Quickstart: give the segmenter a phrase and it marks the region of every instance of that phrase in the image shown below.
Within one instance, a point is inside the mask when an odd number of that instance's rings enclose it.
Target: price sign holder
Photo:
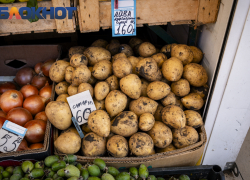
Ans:
[[[112,5],[111,9],[112,13],[112,35],[113,37],[122,36],[136,36],[136,0],[111,0],[111,5]]]
[[[11,122],[7,120],[6,120],[1,129],[0,130],[0,151],[4,153],[15,152],[19,146],[24,137],[26,133],[27,129],[23,127]]]

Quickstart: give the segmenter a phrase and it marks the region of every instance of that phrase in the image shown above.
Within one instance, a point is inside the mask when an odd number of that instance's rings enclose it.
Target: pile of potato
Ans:
[[[169,44],[165,46],[160,50],[149,42],[144,42],[137,38],[132,38],[128,44],[122,44],[117,40],[113,40],[109,43],[101,39],[96,41],[88,48],[78,46],[72,47],[69,51],[69,60],[66,59],[57,61],[51,66],[49,75],[52,80],[58,84],[55,87],[55,91],[58,96],[56,101],[49,103],[46,108],[46,114],[53,125],[63,131],[55,142],[55,146],[61,153],[72,154],[76,153],[81,149],[84,156],[101,156],[109,154],[114,157],[125,157],[131,154],[138,156],[146,156],[158,153],[170,151],[188,146],[194,144],[200,139],[196,128],[202,126],[203,122],[199,111],[203,106],[207,96],[208,88],[206,84],[208,80],[208,76],[204,68],[199,63],[203,57],[203,53],[197,47],[180,44]],[[87,124],[81,125],[85,136],[82,140],[71,122],[71,112],[66,99],[67,97],[89,90],[93,98],[97,110],[92,112],[89,116]]]

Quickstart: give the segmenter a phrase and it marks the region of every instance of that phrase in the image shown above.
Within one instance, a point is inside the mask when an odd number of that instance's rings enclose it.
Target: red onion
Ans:
[[[23,104],[23,108],[27,109],[32,115],[34,115],[40,112],[45,110],[45,98],[42,97],[38,95],[33,95],[31,96],[30,96],[24,100]]]
[[[56,61],[54,59],[50,59],[50,60],[45,61],[41,68],[42,71],[45,76],[49,77],[49,72],[51,65]]]
[[[45,98],[46,100],[45,104],[49,103],[51,101],[52,89],[52,85],[46,85],[48,86],[44,86],[40,91],[39,94],[40,96]]]
[[[8,90],[12,89],[16,89],[16,87],[14,83],[10,82],[6,82],[2,84],[0,84],[0,94],[1,94],[7,91]]]
[[[34,68],[35,72],[38,74],[42,73],[42,72],[41,68],[43,64],[44,63],[40,62],[36,64]]]
[[[39,89],[40,89],[45,86],[46,82],[50,81],[49,80],[47,77],[40,74],[39,75],[35,75],[32,79],[31,84],[32,85],[38,88]]]
[[[9,111],[6,118],[10,121],[21,126],[23,126],[29,121],[33,119],[32,115],[31,114],[28,110],[21,107],[16,107],[18,108],[14,108]]]
[[[35,74],[35,72],[32,68],[28,67],[25,67],[23,68],[18,71],[14,80],[18,85],[22,87],[23,86],[27,84],[30,84],[32,79]]]
[[[48,123],[42,120],[32,120],[28,122],[27,122],[24,127],[28,129],[27,130],[25,137],[26,140],[31,143],[38,143],[44,140],[45,131],[46,129],[46,123]]]

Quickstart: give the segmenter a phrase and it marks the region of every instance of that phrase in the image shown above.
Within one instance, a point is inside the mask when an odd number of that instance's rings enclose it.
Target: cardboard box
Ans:
[[[39,62],[45,61],[49,59],[56,59],[60,58],[61,50],[60,46],[56,45],[22,45],[18,46],[0,46],[0,82],[13,81],[14,78],[18,70],[24,67],[33,67]],[[24,160],[30,160],[34,161],[38,160],[42,160],[53,153],[53,149],[52,147],[53,143],[51,123],[48,121],[47,123],[44,141],[44,147],[40,149],[23,151],[8,153],[0,153],[0,166],[15,166],[19,165]],[[54,99],[54,94],[52,91],[52,99]]]

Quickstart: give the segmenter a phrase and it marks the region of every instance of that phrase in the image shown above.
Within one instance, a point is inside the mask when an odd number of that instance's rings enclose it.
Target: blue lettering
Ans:
[[[30,19],[32,14],[31,8],[29,7],[22,7],[19,9],[19,13],[22,19]],[[22,13],[25,11],[27,11],[27,14],[25,15]]]
[[[76,11],[78,9],[75,7],[66,7],[66,8],[68,11],[68,19],[72,19],[73,13],[73,11]]]
[[[43,16],[40,15],[41,10],[42,12],[43,7],[38,7],[37,11],[35,8],[36,7],[31,7],[32,11],[32,15],[31,18],[34,19],[35,19],[35,15],[36,16],[40,19],[44,19]]]
[[[8,11],[8,7],[0,7],[0,19],[8,19],[9,17],[9,13],[7,12],[1,12],[4,10]]]
[[[66,9],[63,7],[56,7],[55,10],[55,19],[65,19],[66,17]],[[61,11],[62,13],[62,15],[60,16],[58,15],[58,11]]]
[[[54,7],[51,7],[50,10],[47,11],[47,9],[45,6],[42,11],[42,15],[44,18],[45,20],[46,18],[47,17],[45,16],[50,15],[50,19],[54,19]]]

